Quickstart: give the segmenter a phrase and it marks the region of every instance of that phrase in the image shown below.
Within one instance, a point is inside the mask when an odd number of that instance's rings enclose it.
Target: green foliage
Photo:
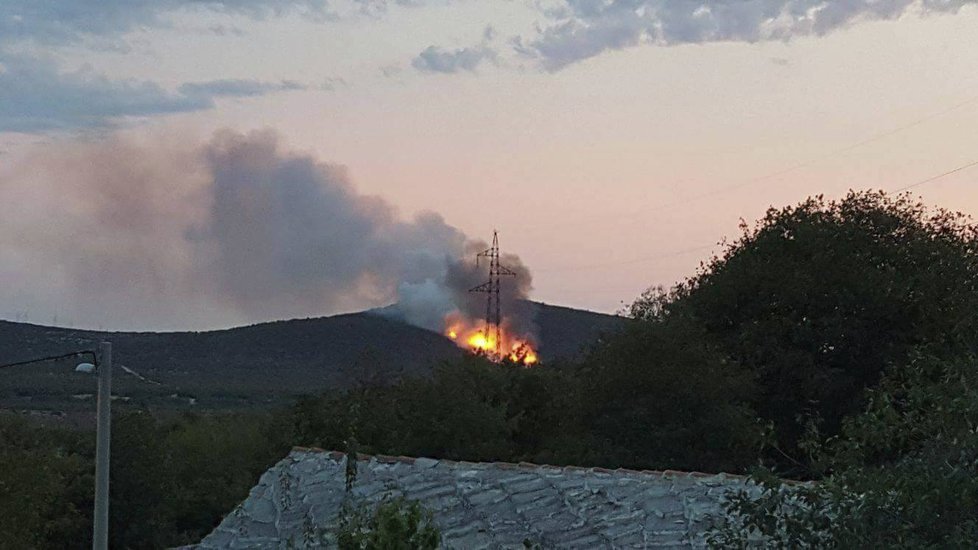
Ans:
[[[788,548],[973,548],[978,534],[978,368],[974,355],[945,359],[930,353],[918,352],[908,366],[890,371],[877,389],[871,390],[866,410],[846,421],[841,436],[813,442],[819,463],[827,475],[815,485],[785,486],[769,476],[762,480],[763,491],[759,496],[742,493],[732,498],[724,526],[713,536],[715,546],[746,546],[752,539],[763,541],[764,545]]]
[[[94,485],[91,447],[80,440],[76,433],[58,430],[39,430],[22,419],[9,415],[1,415],[0,420],[0,534],[0,549],[47,548],[74,548],[91,538],[91,490]]]
[[[212,416],[184,416],[180,421],[162,426],[169,455],[169,478],[174,480],[167,504],[168,517],[184,543],[195,542],[211,531],[223,517],[242,500],[264,471],[288,452],[291,438],[288,426],[275,416],[251,414]]]
[[[540,463],[741,471],[756,460],[764,433],[748,403],[755,389],[750,375],[730,362],[694,327],[675,322],[658,328],[640,324],[598,346],[582,365],[552,365],[529,369],[507,364],[498,365],[476,355],[438,366],[430,379],[411,379],[392,386],[367,386],[300,402],[294,410],[295,433],[300,444],[340,450],[354,438],[363,452],[480,461],[530,461]]]
[[[600,444],[591,446],[592,454],[585,463],[602,462],[612,466],[665,469],[674,468],[713,471],[740,471],[755,462],[763,442],[763,430],[749,404],[756,390],[751,373],[730,361],[705,333],[692,324],[677,320],[663,323],[635,325],[597,349],[578,376],[578,385],[581,390],[582,416],[590,440]]]
[[[266,415],[189,416],[162,422],[148,413],[137,411],[115,415],[112,422],[109,544],[114,548],[156,548],[196,542],[213,529],[224,515],[245,497],[262,472],[288,452],[288,426],[275,424],[275,419]],[[94,433],[56,429],[31,424],[11,415],[0,416],[0,534],[0,549],[45,548],[75,548],[91,543],[94,478]]]
[[[561,380],[558,372],[496,365],[481,357],[472,356],[453,362],[447,362],[436,367],[431,379],[410,379],[393,386],[368,386],[340,393],[302,400],[295,408],[293,416],[297,443],[335,449],[345,448],[345,442],[355,438],[363,452],[473,460],[505,460],[533,456],[552,435],[558,412],[552,405],[557,399]]]
[[[940,210],[932,211],[905,195],[894,198],[875,192],[853,192],[838,202],[813,197],[796,206],[770,210],[754,228],[743,225],[743,235],[692,278],[672,291],[655,290],[642,297],[628,310],[636,318],[661,322],[681,317],[697,325],[718,344],[731,361],[754,372],[760,390],[753,404],[761,418],[774,424],[779,449],[796,456],[807,417],[820,417],[823,431],[838,434],[844,417],[861,409],[865,390],[874,386],[888,365],[906,363],[909,351],[920,345],[961,336],[976,345],[978,301],[978,256],[976,252],[976,228],[961,215]],[[794,465],[778,453],[781,468]],[[794,475],[805,473],[794,467]]]
[[[115,548],[163,547],[172,535],[165,502],[172,494],[173,486],[180,483],[172,477],[170,459],[165,438],[153,417],[143,411],[116,416],[112,428],[110,480],[110,544]]]
[[[431,513],[415,501],[409,501],[401,498],[383,500],[373,511],[365,506],[345,506],[340,516],[337,542],[339,550],[433,550],[438,548],[441,536],[433,521]]]

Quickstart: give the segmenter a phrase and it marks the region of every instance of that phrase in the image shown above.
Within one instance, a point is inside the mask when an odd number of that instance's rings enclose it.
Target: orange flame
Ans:
[[[488,331],[479,323],[470,322],[455,311],[446,317],[444,334],[459,346],[478,353],[482,353],[496,361],[501,361],[505,359],[527,366],[533,365],[540,360],[529,338],[516,336],[508,328],[505,319],[499,331],[499,354],[497,354],[496,336],[494,327]]]

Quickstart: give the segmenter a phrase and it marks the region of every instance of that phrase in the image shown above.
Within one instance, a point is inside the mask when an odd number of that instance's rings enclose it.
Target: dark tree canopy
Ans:
[[[860,409],[865,389],[876,384],[887,365],[906,362],[909,350],[924,343],[958,341],[976,344],[976,315],[978,311],[978,260],[976,253],[976,229],[962,214],[930,209],[906,195],[890,197],[881,192],[851,192],[841,200],[829,201],[820,196],[790,207],[770,210],[753,228],[743,224],[743,234],[690,279],[670,292],[652,291],[631,306],[633,317],[658,320],[680,317],[697,324],[721,345],[731,360],[756,373],[761,390],[755,403],[761,417],[774,423],[783,449],[792,449],[802,432],[803,417],[820,416],[828,432],[837,432],[844,416]]]
[[[772,547],[789,548],[974,548],[978,535],[978,443],[978,357],[969,353],[950,354],[930,346],[915,351],[909,364],[887,370],[879,387],[870,390],[864,411],[845,420],[840,436],[825,439],[813,432],[805,438],[823,475],[817,484],[805,486],[785,485],[768,473],[756,476],[764,488],[760,495],[741,493],[730,498],[727,513],[713,535],[715,546],[725,548]]]
[[[604,450],[604,457],[593,457],[616,467],[726,471],[741,471],[755,462],[761,445],[761,428],[749,404],[757,390],[753,375],[727,359],[722,350],[697,326],[677,320],[667,323],[634,325],[595,350],[576,378],[581,392],[581,413],[588,436]]]

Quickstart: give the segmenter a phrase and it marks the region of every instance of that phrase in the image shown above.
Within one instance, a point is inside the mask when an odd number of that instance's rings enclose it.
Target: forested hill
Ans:
[[[591,347],[602,335],[620,331],[628,321],[625,317],[610,315],[584,310],[530,301],[526,310],[532,314],[535,324],[539,355],[545,362],[560,359],[576,360],[582,357],[584,351]],[[389,319],[402,319],[403,315],[396,303],[392,305],[367,311]]]
[[[248,406],[361,382],[385,382],[406,376],[425,373],[442,360],[459,356],[463,352],[444,336],[377,315],[366,312],[320,318],[280,321],[218,331],[196,332],[142,333],[85,331],[0,321],[0,362],[4,363],[68,352],[89,346],[92,341],[107,340],[113,342],[115,361],[162,385],[141,381],[116,369],[115,384],[116,394],[152,404],[187,404],[193,398],[200,406],[227,407]],[[84,402],[95,386],[89,376],[73,373],[69,364],[46,364],[8,369],[0,379],[0,407],[31,408],[57,407],[65,402]],[[603,332],[615,330],[623,321],[618,317],[535,303],[544,359],[573,356]]]
[[[599,339],[601,335],[619,331],[628,320],[623,317],[607,315],[583,310],[534,302],[536,324],[539,329],[540,353],[543,360],[552,360],[558,358],[579,358],[583,348],[589,347]]]

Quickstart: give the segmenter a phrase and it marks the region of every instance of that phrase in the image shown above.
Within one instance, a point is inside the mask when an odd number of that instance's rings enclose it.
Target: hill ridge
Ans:
[[[301,395],[368,382],[388,382],[404,377],[424,375],[438,362],[461,356],[465,352],[442,335],[367,311],[329,316],[272,321],[209,331],[99,331],[0,321],[0,364],[73,351],[104,339],[112,341],[116,362],[164,385],[158,388],[121,374],[115,378],[114,391],[148,406],[166,406],[174,394],[194,397],[201,407],[224,408],[279,402]],[[59,408],[71,403],[71,395],[92,393],[92,379],[73,373],[66,365],[44,364],[5,370],[0,379],[0,408]],[[543,360],[578,356],[583,346],[595,340],[601,332],[616,330],[623,321],[618,317],[534,302]]]

